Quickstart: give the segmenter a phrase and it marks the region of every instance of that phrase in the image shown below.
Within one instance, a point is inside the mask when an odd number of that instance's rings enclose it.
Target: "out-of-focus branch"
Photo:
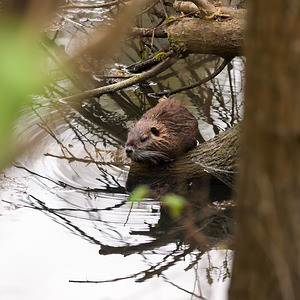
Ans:
[[[69,9],[78,8],[82,9],[87,8],[104,8],[114,6],[120,4],[124,4],[124,1],[116,0],[108,2],[97,4],[78,4],[72,3],[72,2],[67,5],[61,6],[58,8],[63,9]]]
[[[153,2],[150,6],[139,12],[136,16],[139,16],[144,14],[154,9],[154,8],[159,1],[160,0],[157,0]]]
[[[57,7],[59,0],[45,0],[41,1],[37,0],[2,0],[0,4],[1,8],[0,12],[1,18],[6,17],[10,18],[11,17],[15,18],[15,21],[18,20],[20,26],[29,26],[35,30],[35,31],[39,33],[38,28],[44,25],[45,21],[50,18],[55,11]]]
[[[86,46],[84,46],[72,57],[68,63],[71,67],[73,63],[77,58],[81,57],[86,54],[90,55],[96,59],[104,59],[111,56],[121,45],[122,37],[127,34],[128,34],[128,30],[134,18],[141,8],[146,4],[151,4],[154,0],[134,0],[130,2],[120,10],[118,17],[112,26],[105,32],[98,30],[91,34],[89,38],[90,43]]]

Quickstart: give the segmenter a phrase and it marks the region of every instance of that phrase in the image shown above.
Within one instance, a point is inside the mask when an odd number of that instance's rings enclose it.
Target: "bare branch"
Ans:
[[[179,1],[175,0],[173,6],[174,9],[179,12],[183,12],[185,14],[193,12],[199,12],[200,9],[194,3],[190,1]]]
[[[74,95],[59,99],[57,99],[61,102],[65,102],[82,100],[93,97],[99,96],[103,94],[117,91],[136,84],[140,83],[153,77],[162,72],[168,68],[176,62],[178,58],[174,53],[164,61],[150,70],[140,74],[138,74],[130,78],[117,83],[102,87],[90,90]]]
[[[132,36],[145,37],[152,37],[154,31],[154,37],[157,38],[167,38],[167,33],[165,29],[156,29],[140,28],[134,27],[133,29],[132,27],[131,34]]]
[[[158,96],[163,96],[167,95],[169,96],[180,92],[186,90],[194,88],[205,83],[209,81],[215,77],[224,69],[231,59],[224,59],[221,65],[211,74],[205,78],[195,83],[188,86],[183,87],[170,91],[161,92],[153,94],[153,95]]]
[[[216,8],[216,7],[207,0],[191,0],[191,2],[193,2],[199,9],[203,9],[204,10],[209,14],[215,13],[217,9]]]

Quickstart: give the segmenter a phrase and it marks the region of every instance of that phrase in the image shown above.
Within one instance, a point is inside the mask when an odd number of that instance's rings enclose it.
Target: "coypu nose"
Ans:
[[[126,147],[126,149],[125,149],[127,157],[131,157],[131,156],[133,152],[133,151],[132,147]]]

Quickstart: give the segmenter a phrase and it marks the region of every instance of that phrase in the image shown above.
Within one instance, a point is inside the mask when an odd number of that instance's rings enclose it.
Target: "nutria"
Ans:
[[[129,132],[127,141],[125,145],[126,154],[134,161],[152,164],[157,164],[161,162],[169,162],[175,159],[197,145],[197,141],[200,135],[198,128],[198,123],[196,119],[180,101],[170,98],[159,103],[154,107],[147,111]]]

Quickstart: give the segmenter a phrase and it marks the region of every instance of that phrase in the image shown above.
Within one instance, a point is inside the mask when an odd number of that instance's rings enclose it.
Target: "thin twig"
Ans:
[[[166,18],[168,18],[169,17],[165,8],[165,6],[163,2],[163,0],[160,0],[161,5],[164,12]]]
[[[137,14],[136,13],[136,17],[137,17],[144,14],[149,11],[154,7],[155,7],[155,5],[160,1],[158,0],[156,1],[150,5],[150,6],[146,8],[142,11]]]
[[[155,93],[150,94],[153,96],[169,96],[186,90],[194,88],[205,83],[209,81],[218,75],[226,66],[231,59],[224,59],[222,63],[218,69],[217,69],[211,74],[205,78],[193,84],[186,86],[173,90],[163,92]]]
[[[160,38],[167,38],[167,33],[165,29],[159,29],[158,27],[162,26],[160,25],[154,28],[143,28],[133,27],[131,30],[131,35],[133,36],[150,37],[155,36],[153,37]]]

